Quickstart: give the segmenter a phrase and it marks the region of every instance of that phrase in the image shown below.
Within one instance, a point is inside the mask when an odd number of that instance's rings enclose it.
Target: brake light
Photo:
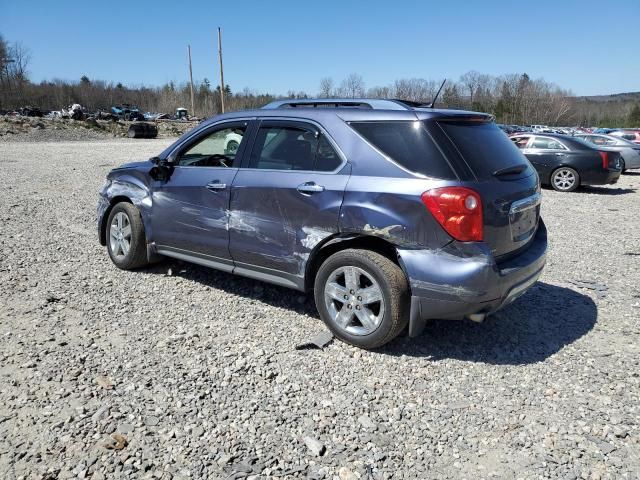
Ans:
[[[421,194],[421,199],[430,212],[447,233],[457,240],[466,242],[483,240],[483,225],[482,204],[480,196],[473,190],[463,187],[443,187],[430,190]]]
[[[606,152],[600,151],[597,153],[599,153],[602,159],[603,170],[604,169],[608,169],[609,167],[608,153]]]

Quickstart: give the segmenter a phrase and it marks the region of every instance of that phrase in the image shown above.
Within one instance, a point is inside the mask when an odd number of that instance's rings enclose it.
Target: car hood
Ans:
[[[154,165],[148,160],[144,160],[146,161],[141,161],[126,163],[115,168],[111,170],[113,171],[111,172],[116,171],[133,169],[150,168]]]

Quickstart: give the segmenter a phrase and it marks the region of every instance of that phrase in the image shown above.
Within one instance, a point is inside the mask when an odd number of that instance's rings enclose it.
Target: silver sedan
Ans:
[[[622,160],[622,170],[623,172],[628,169],[640,169],[640,145],[618,137],[602,134],[580,134],[575,136],[600,147],[620,153]]]

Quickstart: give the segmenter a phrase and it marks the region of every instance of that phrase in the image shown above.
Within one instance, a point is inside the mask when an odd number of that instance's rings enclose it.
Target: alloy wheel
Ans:
[[[324,299],[327,310],[335,325],[339,328],[352,335],[368,335],[377,329],[385,313],[385,304],[382,290],[379,284],[373,277],[363,269],[353,266],[345,266],[336,269],[329,276],[324,287]]]
[[[129,217],[123,212],[118,212],[113,218],[111,223],[109,232],[110,246],[111,251],[114,257],[119,260],[123,259],[128,253],[131,247],[132,235],[132,230]]]
[[[560,169],[554,173],[553,178],[553,182],[555,187],[559,190],[569,190],[575,185],[576,181],[576,177],[573,171],[565,169]]]

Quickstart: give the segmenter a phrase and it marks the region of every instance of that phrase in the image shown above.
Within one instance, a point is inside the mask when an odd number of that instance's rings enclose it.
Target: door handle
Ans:
[[[557,156],[563,156],[566,154],[558,152],[554,154]]]
[[[308,193],[308,194],[321,192],[324,191],[325,187],[321,185],[319,185],[314,182],[307,182],[302,184],[297,187],[297,190],[302,193]]]
[[[222,190],[226,189],[226,184],[224,183],[220,183],[220,182],[216,180],[206,185],[206,188],[212,191]]]

